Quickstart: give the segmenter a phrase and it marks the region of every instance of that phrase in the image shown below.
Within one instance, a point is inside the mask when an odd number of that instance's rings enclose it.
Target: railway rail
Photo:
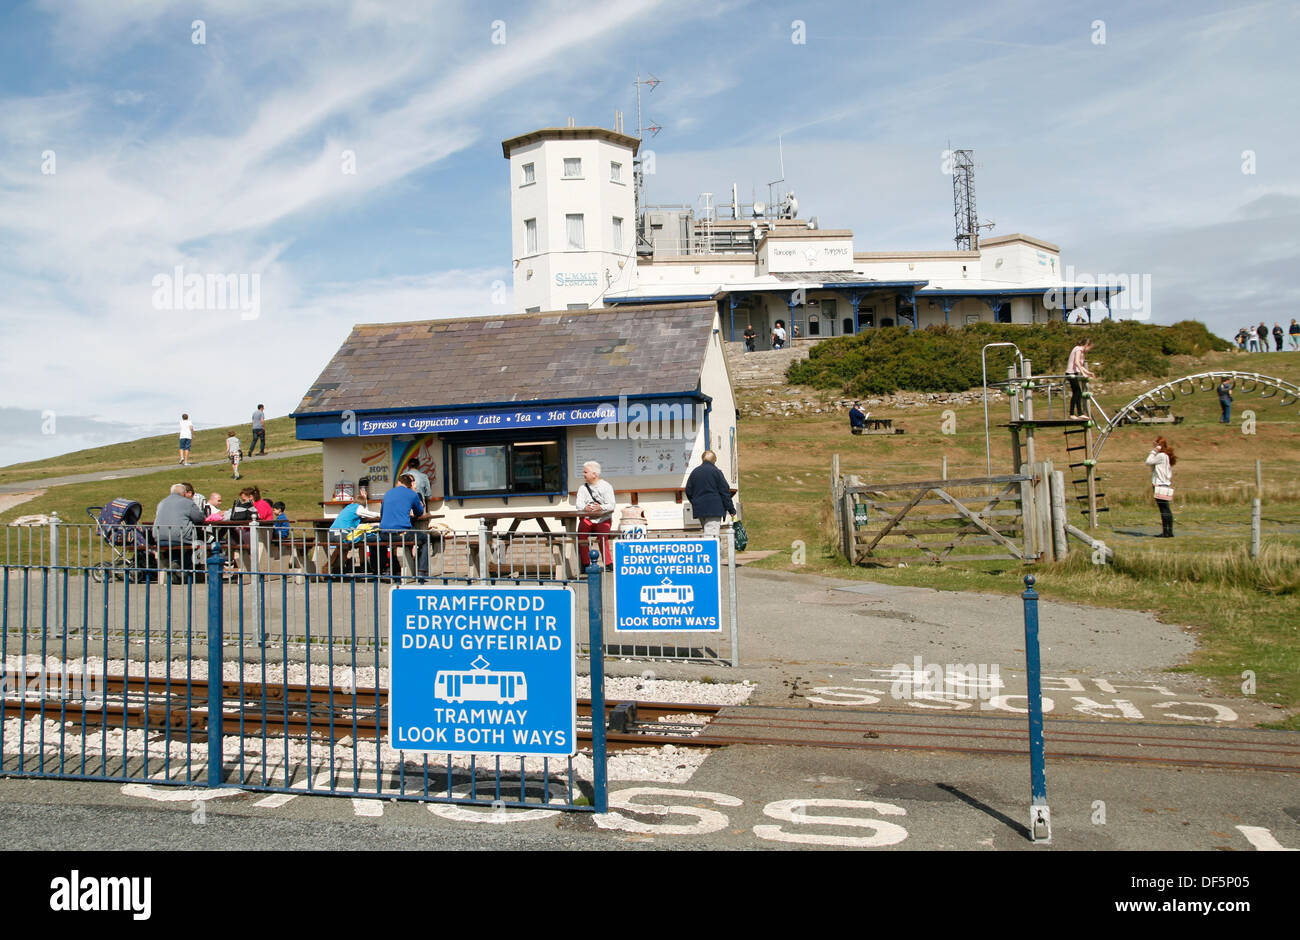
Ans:
[[[610,700],[606,705],[606,741],[610,750],[664,746],[716,748],[734,745],[913,751],[1023,756],[1028,752],[1028,732],[1021,718],[952,714],[922,717],[913,712],[852,712],[780,706],[743,706]],[[1300,734],[1129,722],[1121,725],[1082,720],[1048,718],[1048,760],[1092,760],[1226,770],[1300,773]],[[53,695],[4,698],[0,710],[5,719],[41,717],[60,721],[74,730],[139,729],[192,740],[206,738],[208,680],[129,675],[97,677],[94,699]],[[323,685],[223,680],[224,726],[244,732],[341,740],[373,739],[386,730],[387,690]],[[578,699],[579,743],[591,742],[591,705],[589,699]]]

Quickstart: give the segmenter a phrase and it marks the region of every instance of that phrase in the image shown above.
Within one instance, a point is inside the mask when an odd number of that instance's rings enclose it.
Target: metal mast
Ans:
[[[979,231],[974,184],[973,150],[956,150],[952,152],[955,231],[956,249],[972,251],[978,249]]]
[[[639,242],[645,242],[645,228],[646,192],[643,164],[643,150],[639,146],[633,162],[634,170],[634,200],[637,207],[637,233]],[[648,127],[643,125],[641,98],[641,85],[648,85],[652,91],[662,82],[651,74],[647,80],[641,80],[638,70],[635,82],[637,101],[637,141],[643,141],[644,131],[649,130],[654,136],[663,128],[653,121]]]

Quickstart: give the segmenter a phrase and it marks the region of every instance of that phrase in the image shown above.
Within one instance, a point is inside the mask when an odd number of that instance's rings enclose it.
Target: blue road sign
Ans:
[[[616,632],[704,632],[721,631],[719,543],[714,537],[692,539],[614,540],[614,587],[616,598]]]
[[[432,751],[441,754],[487,754],[568,757],[576,752],[575,595],[568,587],[397,587],[390,594],[390,645],[389,733],[391,746],[399,750]]]

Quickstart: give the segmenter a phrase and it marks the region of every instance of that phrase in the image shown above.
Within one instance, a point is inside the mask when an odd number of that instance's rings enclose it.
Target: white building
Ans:
[[[792,192],[779,206],[739,204],[733,186],[731,202],[699,209],[684,205],[647,207],[638,217],[634,184],[639,143],[635,137],[598,127],[544,128],[503,142],[503,152],[510,164],[515,311],[520,312],[592,308],[625,304],[712,301],[717,303],[725,338],[737,341],[748,324],[765,338],[779,320],[807,337],[837,336],[895,324],[918,328],[945,323],[957,326],[978,322],[1034,323],[1069,317],[1072,311],[1110,302],[1123,286],[1063,283],[1059,246],[1021,233],[983,239],[975,251],[855,252],[852,230],[822,228],[816,218],[800,219]]]

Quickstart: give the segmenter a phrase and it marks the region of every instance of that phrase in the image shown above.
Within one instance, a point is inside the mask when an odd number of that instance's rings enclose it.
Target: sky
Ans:
[[[1300,5],[1288,2],[870,2],[638,0],[496,4],[369,0],[0,0],[0,369],[0,465],[175,429],[182,411],[201,429],[247,420],[259,402],[274,416],[290,413],[354,324],[510,312],[509,172],[500,141],[548,125],[613,125],[616,110],[635,134],[637,73],[662,81],[642,94],[643,115],[664,128],[645,142],[657,158],[646,188],[651,202],[696,204],[701,192],[764,198],[784,159],[785,185],[824,228],[852,228],[858,252],[953,248],[952,181],[943,171],[946,148],[975,150],[978,212],[1000,234],[1022,232],[1058,244],[1076,274],[1149,276],[1153,322],[1198,318],[1225,337],[1244,324],[1300,317],[1300,106]],[[170,287],[180,269],[230,287],[192,304]]]

